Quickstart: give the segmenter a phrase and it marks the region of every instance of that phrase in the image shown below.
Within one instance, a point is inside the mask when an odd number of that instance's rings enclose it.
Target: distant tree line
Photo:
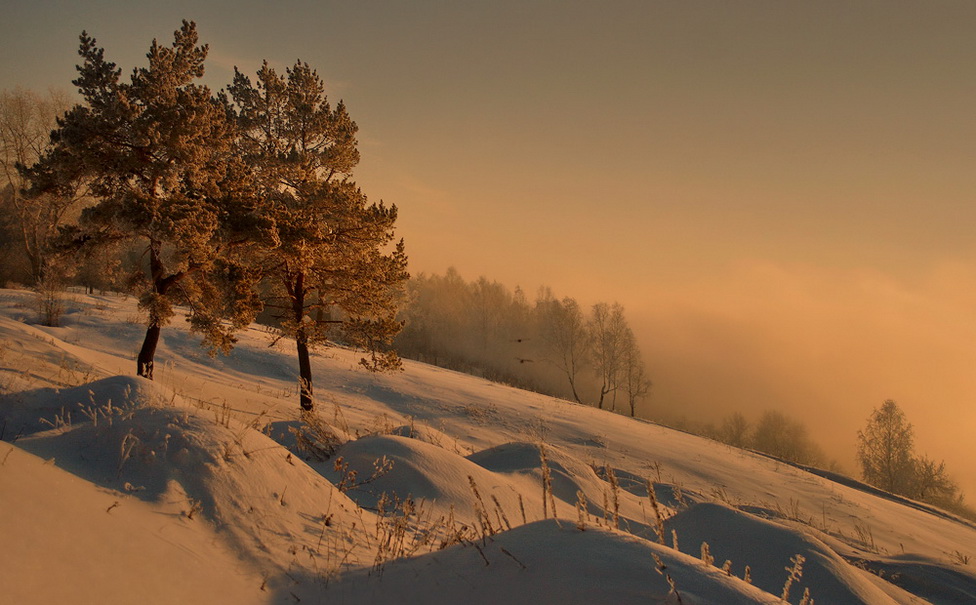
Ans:
[[[705,422],[674,421],[677,427],[712,438],[735,447],[755,450],[786,461],[804,465],[831,468],[837,468],[837,463],[829,459],[823,450],[811,437],[805,424],[798,420],[778,410],[765,410],[756,422],[750,422],[742,412],[733,412],[721,420],[717,425]]]
[[[420,274],[407,283],[407,300],[400,315],[405,327],[395,340],[396,351],[406,357],[609,410],[636,416],[639,403],[647,397],[651,384],[636,339],[620,304],[598,303],[585,311],[573,297],[558,298],[547,288],[542,288],[532,302],[519,287],[514,290],[484,277],[467,283],[452,267],[443,275]]]
[[[936,505],[971,519],[976,519],[976,512],[965,504],[964,497],[957,484],[949,474],[944,461],[937,461],[915,451],[913,427],[903,412],[893,400],[886,400],[880,407],[873,410],[864,428],[857,432],[857,461],[862,478],[868,483],[889,492]],[[807,429],[801,422],[777,411],[770,410],[763,413],[754,425],[742,413],[736,412],[726,416],[718,426],[702,421],[677,420],[669,423],[679,428],[710,437],[736,447],[751,449],[799,464],[837,469],[837,463],[828,459],[821,448],[810,439]]]
[[[351,177],[359,158],[355,125],[342,102],[331,106],[316,71],[300,61],[280,74],[265,63],[253,81],[237,70],[232,84],[216,94],[200,83],[209,47],[199,44],[195,25],[185,20],[169,46],[152,41],[146,66],[132,70],[127,80],[87,32],[80,36],[77,88],[82,101],[72,106],[59,97],[41,97],[27,91],[4,92],[0,100],[0,167],[3,171],[0,279],[32,285],[49,308],[43,320],[57,322],[55,291],[70,281],[93,287],[119,287],[138,296],[148,326],[136,363],[136,373],[152,380],[156,346],[177,305],[185,306],[191,329],[201,334],[213,353],[231,349],[235,333],[264,311],[284,335],[295,338],[302,410],[314,407],[309,349],[331,337],[367,350],[363,365],[372,370],[396,369],[400,360],[388,345],[401,326],[395,316],[407,274],[403,242],[395,240],[396,207],[368,201]]]

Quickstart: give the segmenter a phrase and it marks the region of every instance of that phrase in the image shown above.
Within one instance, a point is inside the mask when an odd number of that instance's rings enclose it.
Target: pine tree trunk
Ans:
[[[154,358],[160,336],[161,326],[163,322],[155,308],[149,308],[149,324],[143,344],[137,359],[137,375],[153,380]],[[160,243],[153,241],[150,245],[150,270],[153,281],[153,288],[159,296],[165,296],[170,287],[182,278],[182,273],[163,277],[164,270],[160,252]]]
[[[298,356],[300,375],[300,403],[302,410],[309,411],[313,409],[314,405],[312,397],[312,377],[310,363],[310,357],[307,342],[307,336],[304,331],[300,329],[296,337],[297,352]]]
[[[308,344],[308,335],[303,324],[305,316],[305,303],[306,291],[304,285],[304,273],[300,271],[293,276],[294,281],[286,280],[285,285],[291,299],[293,319],[298,327],[295,334],[299,366],[300,405],[302,410],[311,411],[314,406],[312,395],[312,377]]]
[[[137,374],[152,381],[153,377],[154,358],[160,335],[160,327],[159,322],[154,320],[147,329],[145,339],[137,359]]]

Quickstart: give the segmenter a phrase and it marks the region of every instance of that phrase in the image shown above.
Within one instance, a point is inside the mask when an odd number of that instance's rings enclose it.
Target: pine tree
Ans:
[[[88,33],[81,33],[79,76],[74,82],[84,100],[59,119],[59,127],[52,135],[52,147],[29,173],[36,190],[57,191],[79,178],[86,178],[97,203],[83,212],[79,229],[69,234],[78,246],[133,239],[145,248],[142,272],[134,277],[140,296],[140,306],[148,313],[147,332],[137,360],[137,374],[151,379],[160,330],[174,316],[173,304],[182,303],[190,305],[189,320],[214,350],[228,350],[233,343],[232,330],[248,325],[259,305],[246,284],[253,275],[229,254],[235,243],[247,242],[251,211],[242,195],[247,175],[233,154],[234,124],[228,117],[226,106],[213,97],[208,87],[195,83],[203,75],[208,46],[199,46],[195,24],[185,20],[169,48],[154,40],[147,55],[149,66],[135,69],[126,83],[121,79],[121,69],[104,59],[104,51]]]
[[[314,407],[310,349],[326,340],[338,327],[349,342],[366,348],[370,356],[361,363],[370,370],[399,369],[400,359],[386,347],[402,326],[395,318],[402,284],[407,278],[403,241],[393,244],[397,207],[369,201],[352,179],[352,171],[359,160],[356,135],[358,129],[341,101],[332,109],[317,72],[299,61],[282,75],[264,63],[254,82],[237,70],[229,91],[240,132],[237,148],[256,178],[255,196],[262,212],[274,226],[255,262],[270,287],[269,308],[276,311],[283,333],[295,338],[299,365],[301,408],[308,411]]]

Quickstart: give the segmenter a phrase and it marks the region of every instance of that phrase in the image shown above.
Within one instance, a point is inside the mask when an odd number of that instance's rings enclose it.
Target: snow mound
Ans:
[[[66,389],[48,388],[36,389],[0,396],[0,424],[5,425],[4,439],[11,440],[17,436],[55,428],[70,426],[73,422],[87,420],[97,408],[104,412],[107,406],[118,411],[137,406],[186,405],[181,397],[152,381],[137,376],[111,376],[83,385]]]
[[[405,437],[419,440],[440,447],[455,446],[456,440],[445,433],[425,424],[407,424],[394,427],[389,432],[390,435]]]
[[[350,442],[341,447],[337,454],[348,467],[343,472],[325,471],[335,484],[341,481],[351,471],[355,472],[355,479],[347,481],[354,485],[347,494],[360,505],[367,508],[376,508],[382,498],[399,499],[411,498],[430,510],[434,516],[453,516],[458,522],[473,524],[478,521],[480,511],[496,510],[495,498],[512,525],[521,520],[520,509],[524,507],[528,511],[536,501],[527,492],[520,506],[519,495],[523,486],[488,470],[447,449],[419,440],[393,435],[372,435]],[[388,461],[388,470],[377,473],[376,468],[385,466],[384,460]],[[541,495],[536,506],[541,512]]]
[[[47,399],[66,404],[82,396],[91,401],[81,419],[18,439],[17,445],[96,485],[112,489],[149,503],[176,506],[186,519],[207,521],[248,560],[262,568],[273,579],[289,569],[315,569],[319,574],[340,572],[336,548],[342,553],[341,566],[361,565],[373,555],[365,534],[375,525],[372,514],[363,511],[312,468],[258,430],[233,419],[178,403],[180,399],[147,381],[115,377],[72,390],[49,394]],[[109,404],[122,393],[125,405]],[[40,402],[45,398],[37,394],[32,399]]]
[[[410,498],[419,503],[434,517],[449,517],[463,524],[477,525],[484,514],[496,528],[507,528],[553,516],[551,501],[543,505],[543,471],[539,445],[522,442],[507,443],[465,457],[457,453],[430,443],[396,435],[373,435],[347,443],[336,453],[344,470],[322,469],[323,474],[335,483],[345,482],[353,486],[347,494],[361,506],[375,510],[384,498],[394,501]],[[609,483],[598,476],[594,468],[554,446],[545,446],[556,516],[568,519],[577,519],[578,494],[583,493],[591,523],[603,518],[608,524],[616,509],[621,527],[643,536],[653,536],[653,530],[643,522],[647,514],[646,500],[619,488],[615,490]],[[670,514],[670,510],[662,506],[662,514]]]
[[[260,590],[262,580],[257,570],[239,560],[238,553],[222,545],[210,526],[181,518],[173,507],[159,508],[100,489],[10,444],[0,444],[0,458],[3,462],[0,479],[0,533],[4,539],[0,554],[0,583],[5,603],[98,603],[108,605],[226,602],[245,604],[266,602],[268,596]]]
[[[542,456],[544,450],[551,477],[553,496],[563,502],[575,504],[578,491],[582,491],[590,501],[597,502],[607,486],[597,475],[593,467],[566,453],[558,447],[544,446],[542,450],[538,445],[522,442],[512,442],[484,450],[468,456],[469,460],[495,473],[524,478],[528,478],[530,483],[539,486],[542,480]]]
[[[693,556],[700,556],[705,542],[716,565],[721,567],[727,560],[732,562],[731,572],[743,577],[746,565],[750,566],[752,583],[770,593],[780,595],[787,580],[793,557],[800,554],[805,560],[802,564],[802,577],[792,583],[789,593],[789,602],[798,604],[807,586],[814,601],[839,605],[868,603],[875,604],[896,603],[887,594],[875,586],[867,573],[850,565],[819,539],[798,531],[716,503],[701,503],[692,506],[665,522],[666,530],[677,532],[679,550]]]
[[[650,513],[650,502],[647,498],[648,481],[634,474],[607,466],[584,462],[559,446],[544,445],[546,462],[550,472],[553,496],[558,501],[557,512],[567,518],[576,518],[580,492],[585,499],[587,514],[608,519],[613,516],[615,509],[621,520],[621,525],[636,534],[649,537],[654,533],[645,522]],[[469,460],[491,471],[509,477],[512,482],[520,485],[530,493],[540,492],[539,499],[541,504],[542,454],[539,445],[523,442],[512,442],[481,451],[468,456]],[[659,512],[666,517],[674,513],[665,503],[674,500],[673,491],[669,485],[653,485],[658,496]]]
[[[913,555],[900,555],[895,557],[876,560],[859,558],[854,561],[856,565],[886,579],[893,584],[934,604],[951,605],[961,603],[976,603],[976,574],[967,571],[962,566],[950,565]]]
[[[602,603],[626,604],[655,602],[728,605],[780,602],[775,597],[678,552],[624,533],[605,529],[591,528],[581,531],[570,523],[549,520],[531,523],[496,535],[489,539],[390,563],[379,578],[364,572],[350,574],[329,588],[326,596],[338,602],[361,603],[458,603],[479,604],[510,603],[514,604],[559,603],[564,605]],[[665,569],[658,571],[654,555],[659,558]],[[674,581],[675,595],[665,574]]]

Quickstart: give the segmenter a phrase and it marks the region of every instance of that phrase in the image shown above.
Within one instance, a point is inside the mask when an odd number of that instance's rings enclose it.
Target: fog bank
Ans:
[[[976,346],[976,271],[962,262],[944,262],[912,280],[897,280],[878,271],[863,269],[826,269],[809,265],[757,261],[736,263],[725,275],[664,288],[649,283],[644,291],[635,291],[628,305],[654,384],[646,415],[656,415],[652,407],[716,420],[736,410],[755,420],[764,409],[778,409],[807,423],[813,439],[853,473],[856,431],[863,426],[872,409],[889,397],[897,401],[915,427],[917,451],[946,461],[950,475],[959,482],[971,503],[976,496],[976,465],[971,433],[976,424]]]

